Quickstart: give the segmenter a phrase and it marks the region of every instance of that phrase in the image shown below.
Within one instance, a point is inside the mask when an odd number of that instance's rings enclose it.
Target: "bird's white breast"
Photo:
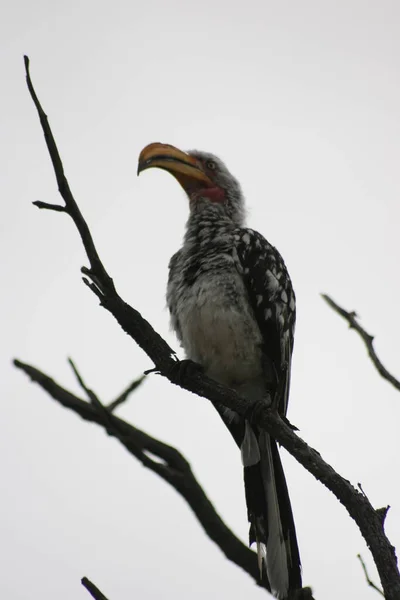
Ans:
[[[261,371],[261,334],[248,302],[243,282],[239,274],[231,272],[223,275],[209,273],[198,278],[191,288],[190,292],[180,297],[178,313],[183,345],[188,357],[204,366],[207,375],[227,385],[235,387],[260,375]]]

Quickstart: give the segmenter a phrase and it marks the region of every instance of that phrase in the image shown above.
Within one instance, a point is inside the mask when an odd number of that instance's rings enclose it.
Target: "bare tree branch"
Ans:
[[[384,596],[383,592],[380,588],[375,585],[369,577],[367,569],[365,564],[360,554],[358,554],[357,557],[359,560],[361,564],[367,582],[369,586],[376,590],[380,595]]]
[[[33,204],[39,208],[42,209],[52,210],[58,212],[66,212],[65,207],[58,205],[48,203],[40,201],[34,201]]]
[[[138,344],[146,352],[156,365],[164,370],[170,368],[177,362],[173,351],[163,339],[154,330],[148,322],[142,318],[139,313],[124,302],[117,293],[113,282],[100,260],[87,224],[83,217],[70,189],[59,153],[46,115],[34,90],[29,71],[29,59],[26,55],[24,58],[27,86],[38,113],[45,139],[56,177],[59,191],[65,203],[64,211],[72,218],[80,234],[90,265],[90,269],[83,267],[82,272],[88,276],[93,283],[84,280],[89,287],[101,300],[101,304],[115,316],[123,329],[130,335],[134,332]],[[40,203],[40,208],[46,208],[46,203]],[[50,205],[53,211],[55,205]],[[119,320],[115,315],[119,313]]]
[[[59,191],[65,202],[65,207],[56,208],[57,205],[48,204],[38,201],[33,203],[40,208],[60,211],[63,210],[73,218],[79,232],[85,248],[91,250],[87,253],[93,274],[100,274],[104,285],[112,291],[114,288],[113,283],[104,268],[100,260],[93,242],[92,236],[75,200],[70,189],[69,184],[65,175],[62,162],[50,127],[48,123],[48,118],[41,105],[32,84],[29,69],[29,58],[24,56],[27,85],[32,99],[36,107],[42,127],[46,143],[52,162],[58,186]]]
[[[86,394],[89,400],[92,404],[94,404],[99,401],[98,400],[97,396],[95,394],[92,390],[87,387],[83,380],[83,379],[74,363],[71,358],[68,358],[68,361],[73,371],[80,386]]]
[[[347,321],[350,328],[354,329],[359,335],[363,341],[367,349],[370,358],[380,375],[392,384],[396,389],[400,391],[400,381],[393,376],[384,366],[378,357],[373,346],[374,336],[370,335],[359,323],[356,311],[349,312],[341,307],[326,294],[321,294],[322,298],[327,302],[330,307]]]
[[[101,305],[113,315],[123,329],[144,351],[154,363],[156,369],[173,383],[208,399],[215,404],[221,404],[237,412],[268,432],[295,457],[297,461],[301,464],[330,490],[345,507],[350,515],[356,522],[372,554],[379,573],[386,600],[398,600],[400,596],[400,579],[395,551],[385,534],[379,513],[374,509],[368,499],[324,461],[318,452],[311,448],[284,423],[277,414],[263,404],[256,404],[249,409],[248,402],[233,391],[204,376],[200,370],[188,369],[180,369],[180,364],[171,348],[142,316],[120,298],[111,279],[101,263],[88,228],[67,185],[61,161],[45,114],[35,94],[29,74],[29,62],[26,57],[25,61],[28,87],[37,109],[61,193],[66,203],[66,210],[73,220],[80,233],[91,267],[83,271],[93,283],[86,282],[100,300]]]
[[[83,577],[81,580],[82,585],[88,590],[92,597],[96,600],[108,600],[106,596],[99,590],[95,584],[90,581],[87,577]]]
[[[142,384],[146,377],[147,376],[143,375],[132,382],[118,397],[107,405],[107,409],[112,412],[118,407],[126,401],[130,394],[138,388]]]
[[[108,414],[98,409],[96,405],[86,402],[62,387],[52,379],[34,367],[16,360],[15,366],[25,372],[33,381],[37,383],[55,400],[65,407],[72,410],[82,418],[102,426],[110,436],[117,438],[124,447],[147,468],[154,472],[172,486],[186,501],[192,510],[208,536],[218,546],[228,559],[248,573],[258,584],[266,589],[270,590],[267,579],[259,580],[259,572],[256,554],[238,539],[222,520],[193,474],[189,463],[178,450],[154,438],[121,419],[110,413],[103,407]],[[97,404],[101,401],[97,398]]]

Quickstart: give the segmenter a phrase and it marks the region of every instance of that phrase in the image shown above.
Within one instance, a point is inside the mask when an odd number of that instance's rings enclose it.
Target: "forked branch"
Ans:
[[[175,489],[187,502],[209,538],[218,546],[228,559],[249,574],[258,585],[270,589],[266,577],[260,582],[256,554],[238,539],[222,520],[194,475],[189,463],[178,450],[156,439],[114,415],[111,411],[84,382],[75,365],[70,361],[80,384],[88,398],[89,402],[83,400],[62,387],[51,378],[32,366],[15,359],[14,364],[45,390],[52,398],[84,419],[102,426],[109,435],[117,439],[142,465],[155,473]]]

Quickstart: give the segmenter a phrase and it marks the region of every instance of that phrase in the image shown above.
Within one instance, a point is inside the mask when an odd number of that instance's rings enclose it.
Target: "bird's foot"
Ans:
[[[143,375],[147,376],[154,373],[155,374],[161,374],[161,372],[159,368],[155,367],[154,368],[146,370],[143,373]]]
[[[176,361],[172,367],[168,371],[167,375],[170,380],[179,385],[182,383],[183,379],[187,376],[192,376],[204,373],[204,368],[200,364],[193,361],[189,359],[185,359],[180,361]]]
[[[257,425],[260,421],[261,416],[264,412],[266,408],[271,409],[271,406],[266,403],[265,399],[261,399],[253,403],[245,412],[244,416],[247,421],[252,425]]]
[[[255,425],[260,422],[260,418],[267,407],[269,411],[277,413],[277,407],[270,403],[266,403],[265,399],[257,401],[250,406],[247,410],[245,414],[245,419],[249,421],[250,424]],[[298,431],[299,429],[289,421],[287,417],[283,415],[278,413],[279,418],[293,431]]]

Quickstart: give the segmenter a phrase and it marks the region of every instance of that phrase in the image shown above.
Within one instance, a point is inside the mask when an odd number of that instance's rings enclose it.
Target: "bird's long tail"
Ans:
[[[250,545],[256,542],[261,575],[264,565],[272,591],[276,597],[282,599],[287,597],[289,592],[301,588],[301,567],[294,521],[286,482],[276,442],[266,432],[257,430],[246,421],[243,441],[241,446],[248,517],[250,524]]]

